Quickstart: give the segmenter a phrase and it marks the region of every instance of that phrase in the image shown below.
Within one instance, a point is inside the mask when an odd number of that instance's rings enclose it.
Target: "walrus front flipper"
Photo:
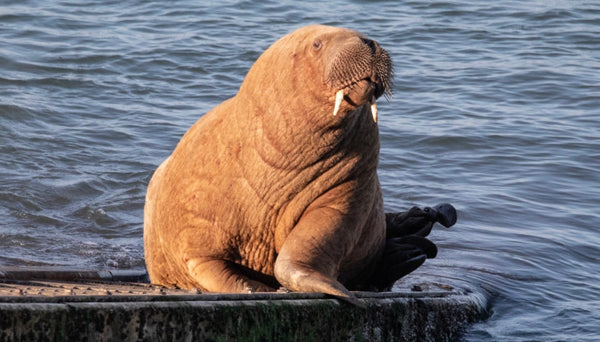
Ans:
[[[434,258],[437,254],[437,247],[426,238],[414,235],[404,237],[392,238],[387,240],[383,256],[372,279],[371,284],[379,291],[385,291],[390,289],[396,280],[410,273],[422,265],[427,258]]]
[[[305,213],[287,237],[281,248],[275,261],[274,274],[279,283],[290,290],[298,292],[318,292],[331,295],[360,307],[365,307],[365,303],[356,297],[338,280],[339,274],[339,264],[353,240],[352,235],[347,232],[353,228],[350,224],[341,229],[341,224],[345,219],[339,210],[325,207],[319,207]]]
[[[227,261],[215,259],[190,259],[187,264],[189,274],[193,281],[195,287],[211,292],[251,293],[258,292],[273,292],[275,289],[259,281],[251,279],[245,275],[232,263]],[[188,285],[187,287],[193,287]]]
[[[287,289],[300,292],[318,292],[328,294],[354,305],[365,308],[366,304],[361,300],[357,298],[350,292],[338,281],[316,270],[289,259],[278,257],[275,271],[277,278]]]
[[[430,233],[434,223],[437,222],[448,228],[456,223],[457,217],[455,208],[449,204],[446,203],[437,205],[433,208],[427,207],[423,209],[416,207],[412,207],[409,211],[400,213],[386,213],[386,239],[411,235],[416,235],[424,237]]]

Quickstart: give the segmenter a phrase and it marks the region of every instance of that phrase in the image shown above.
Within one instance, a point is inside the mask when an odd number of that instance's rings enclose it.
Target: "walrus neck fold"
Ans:
[[[334,121],[330,114],[322,113],[318,115],[324,123],[326,120],[329,124],[315,124],[316,122],[306,123],[301,117],[295,116],[290,117],[284,108],[279,115],[262,115],[254,119],[252,132],[257,136],[250,141],[261,142],[253,146],[264,162],[278,169],[302,169],[320,164],[322,168],[330,167],[329,163],[333,164],[350,156],[377,158],[379,145],[378,128],[369,114],[370,105],[364,105],[354,109],[355,113],[347,113]],[[303,134],[298,134],[297,127],[303,127]],[[288,117],[285,121],[282,117]]]

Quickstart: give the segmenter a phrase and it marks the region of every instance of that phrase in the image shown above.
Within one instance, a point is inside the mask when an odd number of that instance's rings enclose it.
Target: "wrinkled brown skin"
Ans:
[[[148,187],[145,210],[144,236],[146,265],[152,283],[181,288],[196,288],[213,292],[239,292],[272,291],[281,284],[293,291],[327,293],[356,303],[345,285],[356,288],[368,282],[382,256],[386,237],[385,217],[377,172],[379,145],[378,127],[372,118],[369,101],[375,92],[373,83],[365,80],[331,80],[331,62],[344,51],[364,48],[363,36],[351,30],[321,26],[310,26],[298,30],[282,38],[265,51],[250,69],[236,96],[222,103],[198,120],[183,137],[170,157],[158,167]],[[333,116],[335,92],[352,81],[337,116]],[[349,60],[348,68],[358,67]]]

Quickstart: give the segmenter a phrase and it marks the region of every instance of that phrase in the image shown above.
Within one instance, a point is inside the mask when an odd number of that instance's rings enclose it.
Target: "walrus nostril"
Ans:
[[[361,41],[370,48],[372,53],[375,53],[377,46],[375,42],[374,41],[367,38],[361,38]]]

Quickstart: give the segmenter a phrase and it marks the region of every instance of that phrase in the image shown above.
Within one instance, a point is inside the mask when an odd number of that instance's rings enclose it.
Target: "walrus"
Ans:
[[[361,305],[351,290],[387,290],[399,278],[411,272],[437,253],[436,245],[426,238],[435,222],[450,226],[457,220],[454,208],[448,204],[422,209],[415,207],[404,213],[385,214],[377,170],[379,150],[378,116],[376,100],[385,94],[391,95],[393,72],[391,57],[378,43],[353,30],[317,25],[312,25],[292,32],[271,45],[250,68],[236,95],[217,106],[199,119],[182,138],[172,153],[156,170],[148,186],[144,214],[144,240],[146,265],[151,282],[170,287],[197,289],[212,292],[237,292],[274,291],[281,287],[292,291],[325,293]]]

